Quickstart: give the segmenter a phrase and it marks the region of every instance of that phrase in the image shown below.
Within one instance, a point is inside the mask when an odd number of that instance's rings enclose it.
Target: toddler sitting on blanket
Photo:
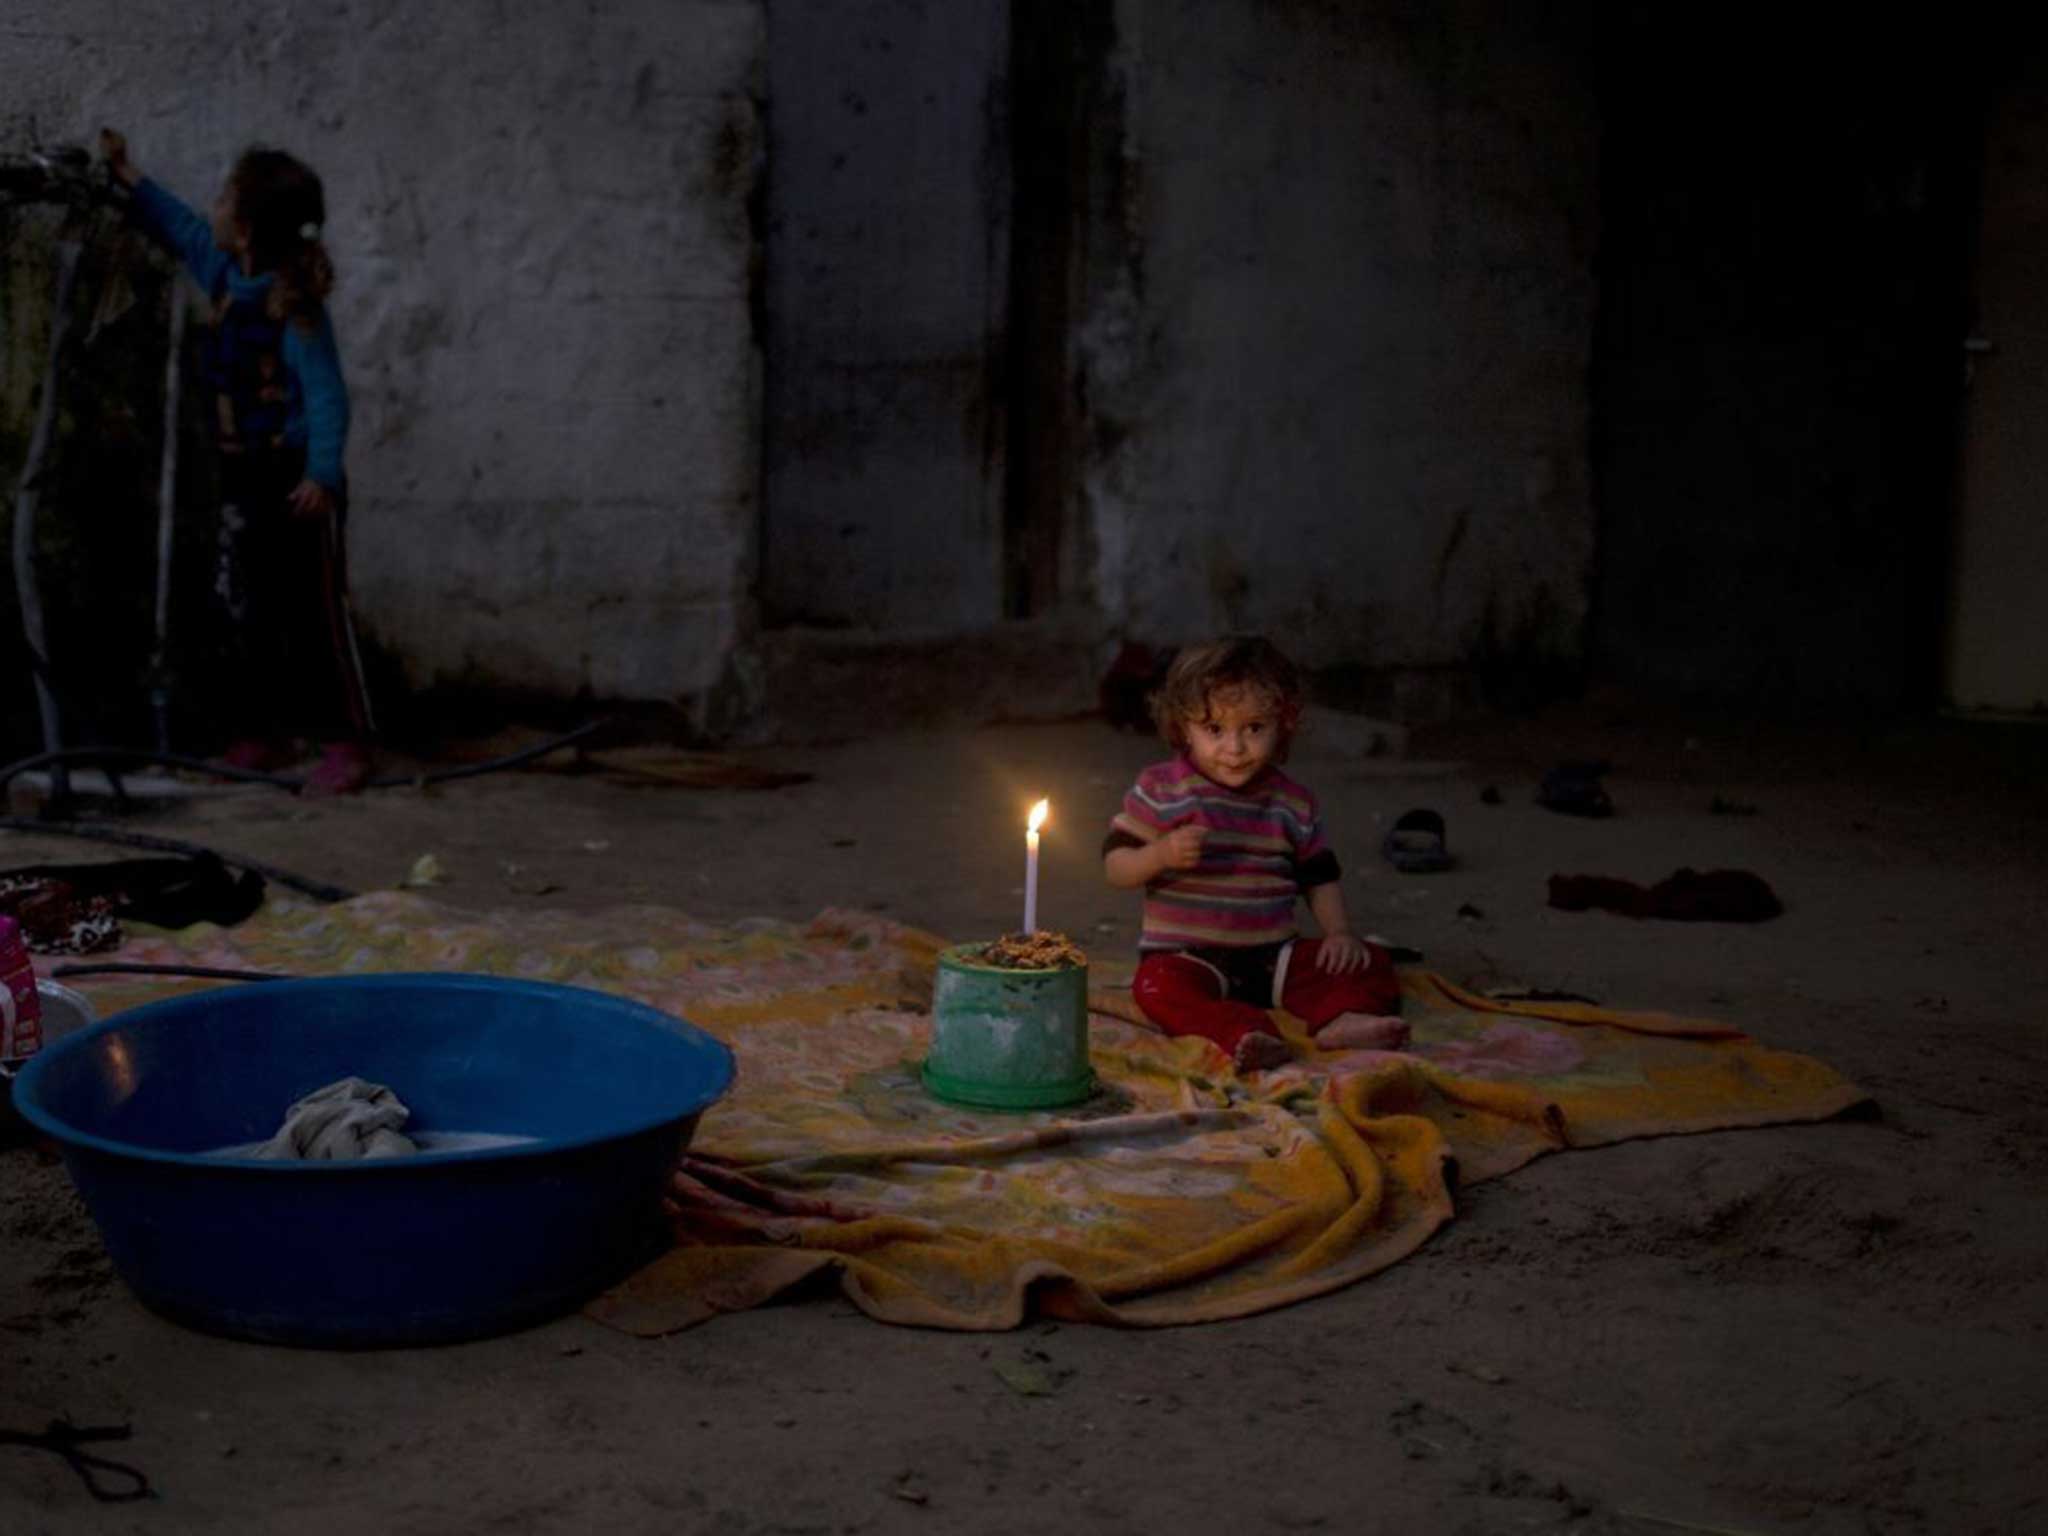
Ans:
[[[1324,1048],[1394,1048],[1406,1043],[1397,980],[1387,951],[1353,934],[1343,901],[1337,857],[1326,840],[1315,794],[1280,770],[1304,704],[1298,671],[1278,649],[1260,636],[1230,636],[1179,654],[1152,702],[1153,716],[1174,757],[1144,769],[1125,796],[1103,845],[1105,874],[1111,886],[1144,889],[1140,958],[1132,988],[1141,1011],[1169,1035],[1199,1034],[1228,1052],[1241,1071],[1284,1064],[1292,1055],[1266,1010],[1280,1006],[1303,1020]],[[1295,923],[1296,897],[1305,899],[1322,935],[1300,938]]]

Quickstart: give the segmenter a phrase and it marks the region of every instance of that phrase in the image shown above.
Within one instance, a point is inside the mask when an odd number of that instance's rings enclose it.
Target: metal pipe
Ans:
[[[59,241],[57,287],[42,394],[17,494],[12,539],[12,555],[24,633],[30,652],[46,751],[62,750],[61,718],[52,680],[40,591],[35,569],[35,527],[41,475],[56,412],[61,355],[69,322],[71,300],[82,244],[77,238]],[[52,799],[60,804],[70,796],[69,772],[60,763],[52,769]]]
[[[183,345],[187,319],[187,307],[179,280],[173,278],[170,293],[171,307],[163,421],[163,439],[160,474],[155,607],[155,648],[151,669],[151,699],[157,750],[170,751],[169,712],[169,657],[168,636],[179,439]]]

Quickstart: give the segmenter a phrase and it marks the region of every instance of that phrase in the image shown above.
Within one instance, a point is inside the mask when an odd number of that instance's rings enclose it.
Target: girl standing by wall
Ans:
[[[142,173],[129,157],[125,136],[108,128],[100,140],[111,174],[131,191],[131,206],[142,227],[183,261],[214,305],[201,365],[219,459],[222,500],[215,590],[224,610],[240,675],[223,680],[238,727],[224,759],[238,768],[275,768],[293,759],[300,739],[321,743],[324,755],[305,781],[310,793],[353,792],[367,780],[372,722],[347,605],[345,534],[347,491],[344,463],[350,403],[325,299],[333,287],[334,269],[322,242],[325,212],[322,184],[309,167],[282,151],[255,146],[238,158],[206,219]]]

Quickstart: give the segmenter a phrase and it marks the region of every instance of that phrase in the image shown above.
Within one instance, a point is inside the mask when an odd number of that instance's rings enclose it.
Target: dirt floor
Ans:
[[[105,1451],[148,1472],[158,1499],[99,1506],[57,1456],[0,1444],[0,1532],[764,1532],[1269,1530],[1642,1533],[2031,1532],[2048,1530],[2048,1107],[2048,728],[2031,725],[1768,725],[1644,714],[1611,701],[1517,720],[1416,731],[1404,757],[1359,758],[1307,742],[1294,766],[1323,796],[1359,921],[1469,985],[1544,987],[1719,1018],[1832,1064],[1876,1097],[1880,1118],[1651,1140],[1555,1157],[1461,1194],[1459,1218],[1396,1268],[1333,1296],[1233,1324],[1144,1333],[1044,1324],[988,1336],[892,1329],[825,1294],[646,1342],[574,1317],[512,1336],[432,1350],[327,1354],[218,1341],[143,1312],[113,1275],[59,1164],[29,1143],[0,1149],[0,1430],[128,1423],[133,1439]],[[664,902],[714,920],[862,905],[958,938],[1016,926],[1021,878],[1016,808],[1038,792],[1054,801],[1041,901],[1045,920],[1108,952],[1133,942],[1136,900],[1099,879],[1099,830],[1151,743],[1086,721],[881,736],[829,748],[759,750],[745,760],[815,775],[777,790],[660,788],[541,768],[315,803],[260,788],[194,798],[124,823],[362,890],[393,885],[432,853],[447,901],[478,908]],[[1546,876],[1581,871],[1651,882],[1682,866],[1752,868],[1783,896],[1785,915],[1759,926],[1672,923],[1549,909]],[[1613,820],[1569,819],[1531,803],[1543,767],[1565,757],[1609,759]],[[1376,852],[1386,823],[1418,804],[1445,813],[1457,870],[1398,876]],[[5,833],[10,864],[118,854],[67,839]],[[1027,1360],[1061,1384],[1050,1396],[1020,1396],[994,1367]]]

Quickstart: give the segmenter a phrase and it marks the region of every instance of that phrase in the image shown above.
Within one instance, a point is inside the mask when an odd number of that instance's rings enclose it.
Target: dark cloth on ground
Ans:
[[[1773,918],[1783,911],[1782,903],[1766,880],[1748,870],[1734,869],[1699,871],[1683,867],[1655,885],[1647,888],[1631,881],[1607,876],[1553,874],[1549,879],[1549,906],[1575,912],[1597,907],[1636,918],[1658,918],[1685,921],[1759,922]]]

